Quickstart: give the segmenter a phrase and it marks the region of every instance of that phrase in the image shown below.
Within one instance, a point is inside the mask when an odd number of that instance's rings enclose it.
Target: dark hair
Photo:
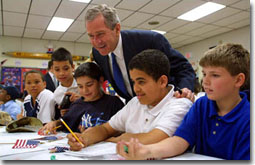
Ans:
[[[167,57],[164,53],[159,50],[153,49],[147,49],[134,56],[129,63],[129,70],[136,69],[143,71],[147,74],[150,75],[156,82],[162,75],[166,75],[169,79],[170,68],[170,64],[169,61]]]
[[[74,78],[77,79],[78,77],[87,76],[91,78],[96,79],[98,81],[99,81],[101,76],[102,76],[102,73],[100,68],[96,63],[92,62],[87,62],[82,64],[75,70],[74,74]]]
[[[232,76],[238,75],[240,73],[244,73],[245,75],[245,82],[241,88],[241,90],[244,89],[250,89],[250,61],[250,53],[245,49],[244,49],[242,45],[238,44],[229,43],[225,43],[225,44],[218,45],[218,46],[205,52],[204,57],[201,58],[200,63],[199,61],[200,66],[205,67],[209,66],[222,67],[226,69]]]
[[[25,77],[24,77],[26,81],[26,79],[27,75],[31,73],[38,73],[41,77],[43,81],[45,81],[44,76],[41,71],[35,70],[31,70],[25,73]]]
[[[53,64],[53,62],[54,61],[50,60],[48,62],[48,70],[50,70]]]
[[[52,57],[51,55],[51,60],[54,61],[67,61],[67,59],[72,66],[73,64],[72,56],[70,52],[64,48],[60,47],[62,48],[60,48],[53,52]]]

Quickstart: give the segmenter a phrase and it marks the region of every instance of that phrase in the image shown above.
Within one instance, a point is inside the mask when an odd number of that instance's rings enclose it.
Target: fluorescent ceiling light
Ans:
[[[53,18],[50,23],[47,29],[47,30],[52,31],[56,31],[65,32],[67,30],[74,20],[72,19],[63,18],[59,17],[53,17]]]
[[[194,21],[201,18],[206,16],[219,10],[226,7],[227,6],[223,5],[211,2],[208,2],[204,4],[189,11],[178,17],[176,18],[185,20],[190,21]]]
[[[92,0],[68,0],[71,1],[79,2],[84,3],[88,3]]]
[[[156,30],[150,30],[158,33],[159,33],[163,35],[167,32],[164,31]]]

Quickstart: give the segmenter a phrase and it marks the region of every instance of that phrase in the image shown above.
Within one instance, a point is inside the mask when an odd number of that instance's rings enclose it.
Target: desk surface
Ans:
[[[60,153],[50,153],[49,149],[56,146],[69,147],[67,143],[67,138],[62,139],[51,142],[46,142],[43,144],[39,144],[36,148],[32,149],[12,149],[12,145],[13,146],[17,139],[32,139],[42,137],[36,134],[38,133],[8,133],[5,131],[5,127],[0,127],[0,148],[1,146],[0,155],[0,160],[50,160],[52,155],[55,155],[56,160],[124,160],[120,156],[116,154],[116,143],[106,142],[102,142],[85,148],[78,152],[68,151]],[[183,155],[165,159],[168,160],[220,160],[220,159],[212,157],[191,153],[184,153]],[[59,133],[56,135],[64,137],[67,135],[64,133]],[[13,143],[11,144],[2,144],[4,143]]]

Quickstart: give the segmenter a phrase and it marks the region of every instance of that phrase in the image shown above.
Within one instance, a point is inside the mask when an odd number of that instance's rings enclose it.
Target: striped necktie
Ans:
[[[124,94],[127,94],[127,90],[125,86],[124,80],[120,69],[118,64],[117,63],[116,58],[114,53],[111,53],[112,62],[113,72],[114,79],[117,86]]]

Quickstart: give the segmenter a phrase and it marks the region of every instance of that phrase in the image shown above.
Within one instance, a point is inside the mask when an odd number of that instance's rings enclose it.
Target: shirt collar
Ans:
[[[122,38],[120,34],[119,36],[119,40],[117,46],[113,52],[115,55],[116,56],[120,59],[123,59],[123,51],[122,42]]]
[[[242,112],[240,112],[244,109],[243,108],[248,100],[247,99],[247,95],[245,93],[241,92],[240,91],[240,95],[242,99],[240,103],[235,107],[230,112],[223,116],[219,116],[217,112],[217,106],[215,101],[209,100],[210,101],[209,106],[210,111],[209,114],[209,118],[217,117],[226,122],[229,123],[233,122],[239,118],[242,114]]]
[[[169,103],[169,100],[173,98],[174,92],[174,86],[169,84],[168,87],[171,87],[171,89],[165,97],[155,106],[149,109],[149,108],[150,107],[146,106],[148,110],[149,113],[154,116],[157,116],[163,108],[167,103],[168,101]]]

